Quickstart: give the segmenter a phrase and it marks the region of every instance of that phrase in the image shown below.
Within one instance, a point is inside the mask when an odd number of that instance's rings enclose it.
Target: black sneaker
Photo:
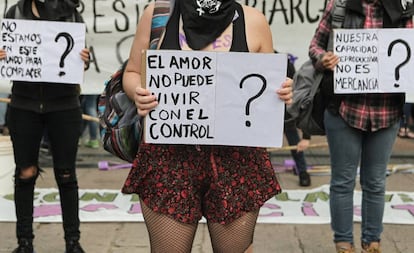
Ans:
[[[32,240],[26,239],[19,239],[18,241],[18,245],[19,245],[16,249],[11,252],[13,253],[35,253],[33,249],[33,247]]]
[[[78,240],[73,240],[66,243],[66,249],[65,253],[85,253],[85,252],[82,248]]]
[[[311,182],[310,175],[305,171],[299,173],[299,185],[302,186],[310,186],[311,184]]]

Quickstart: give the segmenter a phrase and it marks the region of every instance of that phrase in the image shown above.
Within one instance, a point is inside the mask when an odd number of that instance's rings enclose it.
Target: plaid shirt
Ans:
[[[380,129],[389,127],[400,120],[402,113],[401,94],[394,94],[386,93],[384,94],[357,94],[344,96],[340,105],[339,112],[343,119],[352,127],[365,131],[376,131]],[[327,51],[324,49],[328,46],[329,35],[332,30],[331,23],[331,15],[333,4],[335,0],[330,0],[327,6],[321,21],[311,42],[309,50],[309,55],[315,62],[315,69],[324,70],[321,61],[323,54]],[[383,28],[383,12],[380,1],[361,0],[365,15],[364,29],[373,28]],[[412,19],[406,22],[406,28],[413,28]]]

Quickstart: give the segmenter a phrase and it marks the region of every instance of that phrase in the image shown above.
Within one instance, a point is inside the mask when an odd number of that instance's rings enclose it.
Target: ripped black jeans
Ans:
[[[80,235],[79,206],[78,186],[75,168],[79,137],[81,136],[82,114],[81,109],[77,108],[63,111],[44,113],[38,113],[31,111],[10,107],[9,109],[8,120],[11,138],[13,143],[14,155],[16,165],[15,176],[15,190],[14,195],[17,221],[16,224],[16,235],[18,239],[30,239],[34,238],[33,229],[33,204],[35,183],[40,171],[38,162],[40,143],[43,135],[44,129],[47,129],[50,145],[50,149],[53,159],[54,174],[59,191],[63,222],[63,226],[66,240],[79,239]],[[32,166],[37,168],[35,175],[29,178],[21,178],[21,174],[22,168],[27,168]]]

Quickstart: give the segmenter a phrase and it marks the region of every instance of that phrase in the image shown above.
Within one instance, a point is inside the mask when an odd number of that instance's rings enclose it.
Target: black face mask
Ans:
[[[79,5],[79,0],[35,0],[35,3],[38,10],[41,18],[43,19],[52,20],[63,20],[66,18],[71,16]]]
[[[182,16],[183,22],[183,27],[189,47],[195,50],[202,49],[211,43],[220,36],[233,20],[235,13],[235,6],[237,3],[233,0],[176,0],[176,8],[178,7]]]

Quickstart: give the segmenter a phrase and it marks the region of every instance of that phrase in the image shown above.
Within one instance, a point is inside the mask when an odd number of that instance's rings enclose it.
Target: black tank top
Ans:
[[[232,43],[230,51],[237,52],[249,52],[246,39],[245,28],[245,22],[243,10],[241,5],[238,2],[236,5],[236,9],[238,16],[233,22],[233,28]],[[179,21],[180,17],[179,8],[174,8],[174,10],[168,21],[164,37],[160,47],[160,49],[181,50],[179,39]]]

